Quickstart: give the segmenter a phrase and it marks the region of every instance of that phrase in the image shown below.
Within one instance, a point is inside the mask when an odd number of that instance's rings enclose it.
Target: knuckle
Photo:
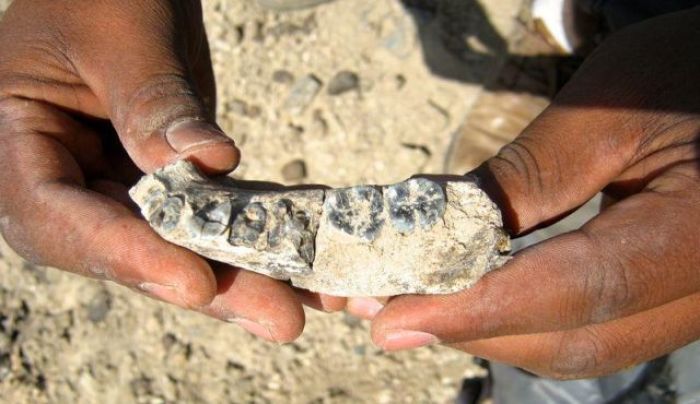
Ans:
[[[568,238],[567,243],[575,246],[575,253],[571,255],[571,266],[583,269],[571,275],[571,282],[568,286],[566,293],[563,293],[558,306],[558,319],[563,324],[585,324],[590,323],[591,311],[594,305],[598,304],[597,299],[601,285],[605,284],[604,271],[600,271],[598,263],[598,250],[595,241],[585,230],[581,229],[568,235],[560,236]]]
[[[509,144],[503,147],[499,152],[496,158],[503,164],[503,169],[511,171],[515,174],[525,179],[527,187],[533,190],[541,189],[542,185],[541,178],[538,174],[540,166],[537,159],[533,151],[530,138],[524,137],[519,137]]]
[[[580,331],[562,334],[558,342],[558,346],[554,353],[541,371],[536,373],[555,379],[564,380],[582,378],[588,377],[596,374],[601,364],[606,362],[609,356],[601,338],[595,332],[585,328]]]
[[[493,159],[492,168],[500,178],[506,178],[513,179],[518,186],[517,192],[527,196],[528,204],[527,209],[538,224],[541,220],[548,219],[547,215],[549,200],[540,196],[545,195],[551,195],[551,190],[556,188],[562,181],[560,177],[560,156],[547,144],[539,141],[536,136],[528,136],[527,132],[509,144],[503,147]]]
[[[0,137],[9,137],[14,135],[25,134],[31,132],[35,128],[39,126],[41,122],[40,106],[34,101],[14,96],[8,96],[6,97],[0,97]]]
[[[615,318],[621,313],[626,312],[639,303],[640,295],[638,288],[643,287],[641,283],[633,289],[630,283],[633,276],[630,272],[630,266],[625,259],[614,251],[610,251],[611,247],[601,240],[584,226],[580,232],[582,239],[587,247],[584,249],[587,259],[593,260],[593,265],[587,265],[588,270],[583,274],[584,279],[582,287],[581,296],[585,309],[582,314],[584,318],[582,320],[589,323],[601,323]]]

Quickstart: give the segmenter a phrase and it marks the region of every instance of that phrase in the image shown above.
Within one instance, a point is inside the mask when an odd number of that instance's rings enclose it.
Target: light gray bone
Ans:
[[[511,241],[503,230],[500,211],[482,190],[471,180],[440,182],[419,178],[388,186],[365,186],[328,190],[323,189],[274,191],[246,190],[204,177],[191,163],[180,161],[143,178],[129,193],[155,231],[168,241],[192,250],[205,257],[283,280],[290,280],[293,285],[313,291],[339,296],[390,296],[415,293],[426,294],[452,293],[471,286],[487,272],[505,264]]]

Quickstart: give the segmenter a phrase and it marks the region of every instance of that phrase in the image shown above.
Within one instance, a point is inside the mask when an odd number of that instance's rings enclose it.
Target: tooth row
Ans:
[[[375,239],[388,219],[392,226],[401,234],[408,234],[414,231],[417,226],[423,229],[429,229],[442,218],[445,211],[445,195],[441,186],[433,181],[421,178],[417,178],[393,185],[385,187],[360,186],[351,188],[327,191],[327,196],[324,207],[333,226],[344,233],[370,240]]]

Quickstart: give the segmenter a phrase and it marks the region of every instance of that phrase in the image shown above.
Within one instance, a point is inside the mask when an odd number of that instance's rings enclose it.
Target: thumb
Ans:
[[[502,210],[504,224],[514,236],[559,218],[588,201],[623,172],[634,156],[636,148],[636,129],[629,123],[636,120],[635,113],[627,113],[568,102],[565,92],[512,142],[501,149],[498,154],[481,165],[472,173],[481,180],[481,185]]]
[[[82,42],[87,48],[83,54],[90,56],[89,60],[81,59],[84,79],[95,94],[109,116],[127,152],[138,167],[145,172],[151,172],[178,159],[189,159],[209,174],[230,171],[239,163],[239,152],[232,140],[225,135],[213,120],[212,115],[199,93],[193,72],[196,60],[201,54],[192,55],[191,49],[207,49],[206,40],[200,17],[193,21],[182,21],[181,11],[171,2],[137,2],[127,1],[102,5],[109,8],[105,13],[122,14],[121,18],[114,18],[108,32],[101,26],[87,31],[100,39]],[[100,44],[93,49],[90,44]]]
[[[689,122],[696,122],[697,98],[693,80],[686,80],[694,65],[688,57],[696,54],[686,47],[698,42],[687,39],[697,37],[697,21],[700,9],[694,9],[688,12],[661,17],[628,28],[609,38],[587,59],[545,112],[532,123],[519,137],[476,170],[483,180],[483,186],[503,210],[505,223],[515,235],[558,217],[579,206],[610,184],[608,190],[622,195],[641,190],[657,170],[682,158],[693,158],[695,139],[686,135]]]

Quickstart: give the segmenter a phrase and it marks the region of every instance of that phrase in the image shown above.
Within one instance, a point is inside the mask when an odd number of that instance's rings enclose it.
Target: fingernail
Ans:
[[[382,342],[379,344],[381,348],[387,351],[394,351],[410,349],[431,345],[439,343],[439,341],[437,337],[431,334],[423,332],[407,330],[395,330],[387,333]]]
[[[162,285],[153,283],[142,283],[138,285],[139,289],[155,297],[168,302],[176,304],[182,304],[182,298],[178,291],[175,287],[171,286]]]
[[[256,336],[260,337],[269,341],[276,342],[276,340],[273,335],[269,327],[263,325],[254,321],[242,318],[233,318],[228,321],[238,325],[247,331]]]
[[[374,318],[377,314],[377,313],[383,309],[383,305],[376,300],[371,298],[352,298],[349,303],[349,311],[354,314],[360,317],[368,319]]]
[[[190,120],[185,120],[173,124],[166,130],[165,137],[170,146],[178,153],[184,153],[194,148],[200,147],[205,145],[219,143],[228,143],[233,144],[233,141],[222,132],[211,124],[204,121]]]

